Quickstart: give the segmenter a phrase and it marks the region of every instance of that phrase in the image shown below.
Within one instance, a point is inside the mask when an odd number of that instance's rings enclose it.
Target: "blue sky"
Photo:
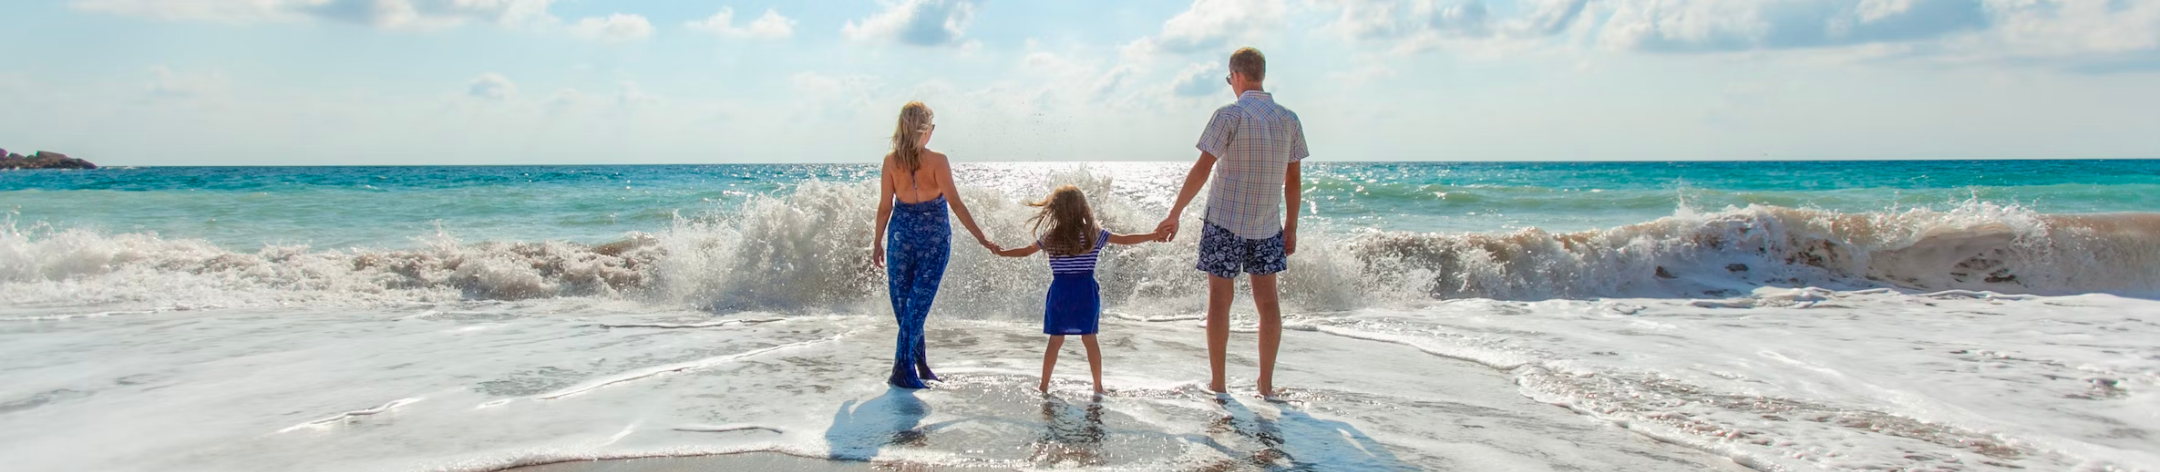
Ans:
[[[876,0],[780,2],[657,0],[25,0],[0,3],[10,38],[0,49],[0,149],[51,149],[114,165],[500,164],[775,162],[857,162],[882,156],[899,105],[923,99],[939,114],[936,147],[966,161],[1188,160],[1210,110],[1232,99],[1222,80],[1226,53],[1243,44],[1259,47],[1270,57],[1269,89],[1303,117],[1317,160],[1606,160],[2160,157],[2160,2],[2123,0],[1238,0],[1150,1]]]

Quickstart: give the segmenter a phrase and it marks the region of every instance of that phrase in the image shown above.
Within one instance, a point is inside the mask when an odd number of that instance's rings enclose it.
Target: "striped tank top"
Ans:
[[[1104,230],[1098,235],[1096,246],[1085,254],[1066,256],[1051,255],[1046,252],[1054,275],[1085,274],[1092,274],[1097,264],[1100,251],[1105,245],[1110,235],[1110,231]],[[1037,246],[1042,247],[1039,240]]]

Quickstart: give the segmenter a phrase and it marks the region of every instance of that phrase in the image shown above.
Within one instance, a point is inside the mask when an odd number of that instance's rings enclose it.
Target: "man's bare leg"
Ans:
[[[1209,279],[1209,290],[1206,333],[1209,352],[1209,359],[1212,375],[1209,389],[1216,393],[1226,393],[1225,369],[1226,355],[1226,346],[1230,334],[1228,317],[1234,294],[1234,280],[1210,274]]]
[[[1282,333],[1282,325],[1280,313],[1277,279],[1275,273],[1266,275],[1252,275],[1251,280],[1253,297],[1259,317],[1258,330],[1258,344],[1260,368],[1257,384],[1260,394],[1265,397],[1271,397],[1276,393],[1271,383]]]

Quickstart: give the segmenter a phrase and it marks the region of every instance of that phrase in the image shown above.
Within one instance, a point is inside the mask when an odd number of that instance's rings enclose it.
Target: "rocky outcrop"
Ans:
[[[39,151],[29,157],[0,150],[0,169],[97,169],[97,165],[86,160],[70,157],[60,153],[45,151]]]

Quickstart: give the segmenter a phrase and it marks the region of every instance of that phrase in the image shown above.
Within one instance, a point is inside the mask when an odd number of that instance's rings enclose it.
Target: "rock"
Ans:
[[[1749,270],[1748,266],[1744,264],[1738,263],[1732,263],[1734,264],[1729,264],[1725,267],[1728,271],[1733,272],[1744,272]]]
[[[1660,278],[1669,279],[1673,279],[1677,277],[1674,275],[1665,268],[1661,266],[1656,268],[1655,275]]]
[[[70,157],[60,153],[45,151],[39,151],[32,155],[27,157],[17,154],[6,154],[4,159],[0,159],[0,169],[96,169],[98,166],[85,160]]]

